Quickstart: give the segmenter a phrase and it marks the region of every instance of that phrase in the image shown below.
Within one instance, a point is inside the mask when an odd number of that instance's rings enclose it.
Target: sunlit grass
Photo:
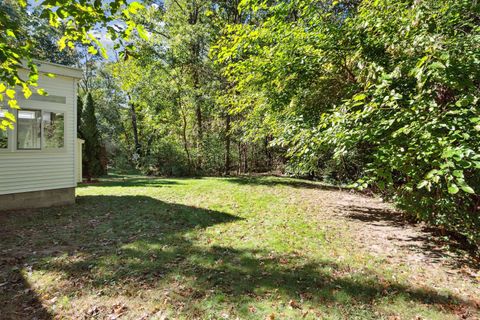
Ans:
[[[375,319],[396,316],[407,319],[416,316],[432,319],[456,318],[448,306],[456,304],[454,297],[433,290],[411,287],[399,269],[356,248],[346,226],[338,222],[320,202],[314,205],[305,199],[304,189],[328,187],[291,179],[272,178],[238,179],[205,178],[199,179],[160,179],[114,176],[97,184],[83,186],[77,189],[78,201],[74,207],[44,209],[34,213],[6,219],[6,227],[16,231],[16,237],[3,240],[2,246],[25,256],[21,274],[49,314],[70,318],[88,316],[101,318],[118,312],[124,319],[137,319],[143,316],[194,319],[263,319],[268,317],[278,319],[355,319]],[[10,299],[11,292],[3,292],[2,301]],[[14,306],[4,312],[15,312]]]

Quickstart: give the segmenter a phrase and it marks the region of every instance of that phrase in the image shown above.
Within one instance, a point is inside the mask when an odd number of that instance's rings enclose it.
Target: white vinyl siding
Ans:
[[[22,109],[40,110],[50,112],[56,112],[64,114],[65,127],[65,135],[64,147],[60,149],[24,150],[17,150],[16,132],[9,131],[9,149],[0,151],[0,194],[6,194],[73,187],[76,187],[75,162],[76,128],[76,82],[74,78],[57,75],[54,79],[41,74],[39,81],[39,88],[45,89],[49,95],[65,97],[65,104],[62,100],[52,101],[37,99],[19,99],[19,104]],[[19,92],[17,96],[23,94]]]

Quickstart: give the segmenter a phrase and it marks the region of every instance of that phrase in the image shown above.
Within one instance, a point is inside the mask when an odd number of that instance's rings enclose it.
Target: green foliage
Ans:
[[[22,88],[23,94],[27,99],[32,94],[31,87],[37,86],[38,75],[37,74],[37,68],[30,59],[27,63],[30,73],[26,79],[20,77],[18,68],[23,64],[21,60],[30,55],[31,43],[26,36],[26,30],[21,22],[21,12],[26,6],[15,2],[1,2],[0,4],[0,35],[0,106],[7,104],[10,109],[18,109],[19,107],[16,97],[15,87],[18,86]],[[6,117],[1,120],[0,125],[0,130],[12,129],[15,121],[13,114],[6,109]]]
[[[91,90],[97,102],[99,130],[114,145],[111,150],[113,166],[136,167],[144,173],[159,175],[217,175],[226,171],[244,172],[269,170],[274,162],[265,155],[269,152],[262,138],[249,139],[240,125],[234,126],[234,122],[240,123],[241,118],[236,116],[227,125],[228,107],[233,98],[228,96],[228,85],[218,66],[213,64],[213,57],[209,55],[210,47],[220,35],[221,29],[229,21],[235,21],[236,2],[179,0],[167,2],[162,6],[147,6],[142,17],[137,17],[138,21],[150,35],[148,41],[139,36],[132,39],[137,51],[133,52],[134,59],[122,60],[99,66],[95,77],[90,83]],[[230,163],[227,171],[226,164],[227,153]],[[227,139],[230,148],[227,152]]]
[[[351,36],[358,48],[354,53],[358,65],[357,78],[366,83],[360,92],[337,108],[324,122],[327,128],[322,141],[338,138],[334,142],[337,155],[345,154],[352,145],[368,144],[372,159],[366,163],[365,182],[391,196],[418,217],[465,234],[472,241],[479,241],[480,219],[478,215],[478,196],[474,195],[475,191],[479,192],[480,144],[479,133],[473,120],[479,116],[479,73],[480,52],[478,48],[479,27],[476,22],[478,8],[468,1],[421,1],[408,8],[402,1],[388,7],[384,1],[362,3],[357,17],[347,24],[350,30],[359,30]]]
[[[102,164],[102,153],[99,134],[97,126],[97,120],[95,114],[95,104],[91,94],[88,93],[86,99],[85,109],[82,116],[82,123],[81,130],[83,139],[85,140],[83,154],[83,161],[84,175],[88,178],[97,177],[105,174],[106,170]]]
[[[78,138],[82,138],[83,137],[82,132],[82,122],[83,108],[84,110],[83,104],[83,100],[79,94],[77,97],[77,136]]]
[[[392,199],[415,217],[461,233],[474,242],[479,241],[480,143],[479,91],[480,87],[479,4],[471,1],[402,0],[393,2],[385,0],[314,1],[310,0],[278,1],[248,1],[186,0],[166,1],[157,6],[114,1],[110,4],[66,0],[62,11],[49,6],[54,2],[45,0],[42,14],[55,24],[59,17],[66,28],[59,46],[71,47],[75,42],[84,42],[91,54],[102,50],[87,30],[76,29],[75,18],[86,26],[96,21],[111,33],[116,20],[132,20],[118,36],[129,41],[124,59],[102,64],[91,62],[93,72],[86,89],[97,103],[99,135],[108,139],[112,165],[138,168],[144,173],[161,175],[231,174],[281,169],[288,174],[313,177],[377,192],[387,199]],[[0,91],[12,94],[5,85]],[[107,16],[99,12],[106,8]]]
[[[106,50],[95,34],[94,29],[104,28],[113,40],[117,40],[116,49],[122,47],[126,53],[134,48],[127,42],[137,26],[133,17],[143,9],[143,5],[135,1],[128,3],[123,0],[114,0],[107,3],[100,1],[67,0],[63,1],[53,0],[41,0],[35,10],[32,20],[45,19],[52,28],[46,27],[43,21],[39,21],[39,25],[30,24],[30,32],[23,22],[23,18],[29,15],[26,11],[27,1],[1,1],[0,3],[0,64],[0,102],[7,101],[10,108],[15,109],[19,108],[15,90],[16,87],[21,87],[25,98],[29,98],[32,93],[32,87],[38,87],[38,70],[32,59],[36,57],[42,58],[46,56],[39,47],[55,49],[50,53],[48,61],[54,59],[54,53],[58,52],[57,48],[52,41],[61,33],[62,35],[58,40],[58,47],[61,51],[67,48],[73,51],[76,45],[81,44],[87,46],[91,55],[100,52],[103,57],[107,57]],[[0,131],[13,128],[14,119],[11,113],[7,112],[7,116],[0,124]],[[18,76],[21,68],[28,69],[28,78]],[[35,90],[40,94],[46,94],[42,88]],[[144,38],[146,37],[142,29],[137,33]],[[56,29],[63,30],[54,36]],[[126,24],[126,28],[122,28],[122,21]],[[32,35],[31,29],[35,30]],[[58,54],[57,58],[63,56]]]
[[[228,63],[225,72],[240,96],[232,111],[247,114],[247,121],[253,120],[253,134],[259,131],[258,125],[275,133],[274,144],[288,149],[289,167],[293,173],[323,175],[326,163],[331,173],[347,167],[343,179],[361,189],[370,188],[396,201],[416,217],[464,234],[473,242],[479,242],[480,219],[478,212],[480,181],[479,99],[480,95],[479,4],[471,1],[395,1],[377,0],[324,3],[306,0],[269,4],[259,1],[243,2],[243,9],[252,12],[252,24],[229,25],[215,50],[218,63]]]
[[[142,157],[140,165],[142,172],[149,175],[164,176],[185,176],[191,174],[191,169],[181,144],[172,137],[167,137],[158,141],[150,147],[148,155]]]

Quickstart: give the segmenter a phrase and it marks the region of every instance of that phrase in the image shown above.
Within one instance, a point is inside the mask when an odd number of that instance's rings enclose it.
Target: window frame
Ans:
[[[13,141],[14,135],[13,133],[16,127],[14,123],[14,129],[8,129],[6,130],[7,136],[7,148],[0,148],[0,153],[6,153],[11,152],[14,150],[13,145],[14,147]],[[6,104],[0,106],[2,110],[6,111],[14,115],[14,116],[16,120],[16,114],[15,110],[13,110],[7,107]]]
[[[14,131],[10,129],[7,129],[6,133],[7,135],[7,148],[0,148],[0,153],[2,153],[11,152],[12,148],[11,137],[10,131]]]
[[[8,110],[13,113],[17,122],[13,124],[15,125],[13,130],[7,130],[8,138],[8,148],[4,149],[0,149],[0,153],[5,153],[7,152],[14,153],[65,153],[67,150],[67,111],[55,108],[50,108],[26,107],[18,110]],[[18,149],[18,111],[25,111],[40,111],[41,117],[41,149]],[[45,148],[45,142],[44,125],[43,116],[45,112],[59,113],[63,114],[63,124],[64,128],[63,141],[63,147],[57,148]]]
[[[60,152],[66,150],[67,135],[66,126],[66,112],[62,110],[63,111],[57,111],[50,109],[44,109],[46,110],[41,110],[42,119],[41,123],[42,131],[42,151],[47,152]],[[61,114],[63,115],[63,145],[62,147],[50,148],[45,148],[46,142],[45,144],[44,123],[44,113],[46,113],[47,112]]]
[[[20,109],[22,110],[17,110],[16,115],[16,121],[14,131],[15,129],[15,139],[16,137],[15,150],[18,151],[42,151],[43,149],[43,120],[43,111],[38,109],[24,108]],[[18,144],[19,136],[18,124],[19,122],[19,111],[23,111],[38,112],[40,113],[40,147],[38,148],[19,148]],[[36,117],[35,120],[37,120]]]

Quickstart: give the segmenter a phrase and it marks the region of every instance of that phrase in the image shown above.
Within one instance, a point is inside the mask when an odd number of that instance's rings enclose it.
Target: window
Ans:
[[[43,112],[43,120],[44,142],[44,147],[49,149],[62,148],[64,147],[64,113],[47,112]]]
[[[17,118],[17,123],[16,127],[17,131],[17,150],[23,150],[60,149],[64,147],[64,113],[46,111],[22,109],[18,111]]]
[[[7,149],[8,147],[8,131],[4,130],[3,131],[0,127],[0,150],[3,149]],[[5,110],[0,110],[0,123],[5,117]]]
[[[17,118],[17,149],[37,149],[37,150],[41,149],[41,111],[31,110],[19,110]]]
[[[7,149],[8,147],[8,134],[6,130],[4,130],[0,129],[0,149]]]

